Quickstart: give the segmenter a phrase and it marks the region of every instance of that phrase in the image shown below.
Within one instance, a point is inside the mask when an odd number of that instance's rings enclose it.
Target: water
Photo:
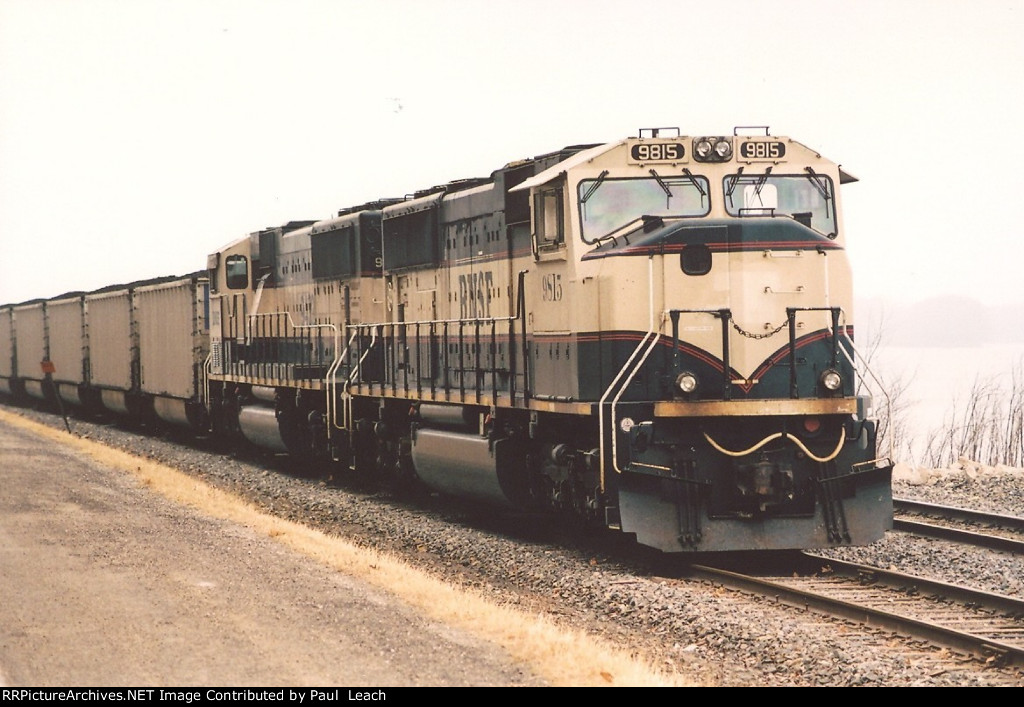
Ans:
[[[948,347],[881,346],[872,357],[870,367],[892,391],[895,382],[905,383],[905,391],[897,400],[908,411],[904,414],[915,459],[900,459],[911,463],[919,462],[929,433],[941,429],[953,419],[954,414],[962,417],[975,384],[991,383],[1007,403],[1013,386],[1015,368],[1019,379],[1024,371],[1024,343]],[[876,395],[876,416],[884,400]]]

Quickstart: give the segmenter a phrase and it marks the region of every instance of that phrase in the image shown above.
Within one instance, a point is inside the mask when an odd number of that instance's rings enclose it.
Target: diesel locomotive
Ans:
[[[345,208],[327,220],[291,222],[245,235],[208,255],[205,271],[0,307],[0,391],[162,420],[291,455],[302,464],[334,463],[357,477],[417,484],[484,503],[555,510],[634,535],[641,544],[670,553],[827,547],[874,542],[892,525],[891,461],[878,457],[869,398],[860,394],[853,341],[852,284],[839,187],[857,180],[812,148],[759,127],[715,136],[688,136],[674,128],[655,128],[616,142],[578,145],[505,165],[485,177],[453,181],[407,195]]]

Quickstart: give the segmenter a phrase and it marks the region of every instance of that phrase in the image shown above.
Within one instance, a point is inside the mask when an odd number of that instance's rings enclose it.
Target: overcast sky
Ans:
[[[327,218],[339,208],[464,177],[485,176],[505,163],[578,143],[603,142],[634,135],[640,127],[677,126],[686,134],[730,134],[736,125],[765,125],[822,152],[861,180],[844,188],[847,230],[858,295],[908,301],[955,293],[987,303],[1024,302],[1024,229],[1015,220],[1022,205],[1024,146],[1024,3],[1010,0],[750,1],[635,0],[611,1],[259,0],[0,0],[0,304],[205,268],[207,253],[244,234],[291,220]]]

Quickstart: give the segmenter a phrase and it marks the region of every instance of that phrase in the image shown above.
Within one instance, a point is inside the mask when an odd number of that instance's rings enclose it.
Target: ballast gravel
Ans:
[[[394,555],[450,583],[482,591],[497,603],[515,606],[615,642],[661,669],[682,674],[697,684],[717,686],[1024,686],[1024,674],[969,659],[941,672],[904,640],[781,606],[770,601],[685,578],[685,563],[639,549],[625,540],[576,532],[543,517],[498,513],[430,495],[407,501],[385,492],[365,492],[343,479],[340,469],[314,478],[288,472],[285,459],[225,454],[211,444],[143,434],[111,423],[71,420],[71,433],[169,465],[242,497],[268,512]],[[871,546],[828,551],[832,557],[955,582],[994,592],[1024,597],[1024,560],[1007,552],[961,549],[946,542],[892,533]],[[893,482],[895,496],[1014,515],[1024,514],[1024,469],[986,468],[964,460],[955,469],[927,471],[898,468]],[[55,427],[65,427],[59,415],[1,405],[6,410]]]

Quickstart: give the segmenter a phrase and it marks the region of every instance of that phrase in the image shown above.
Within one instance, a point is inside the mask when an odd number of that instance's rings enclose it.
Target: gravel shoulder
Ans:
[[[572,534],[542,519],[481,511],[431,496],[414,505],[381,493],[363,493],[331,478],[305,479],[273,467],[281,461],[226,457],[201,448],[181,446],[155,437],[142,437],[111,425],[73,422],[73,433],[166,464],[240,496],[272,515],[304,523],[364,547],[389,553],[451,585],[473,589],[498,604],[541,615],[562,626],[617,645],[667,672],[707,686],[972,686],[1024,684],[1024,678],[1004,675],[971,661],[962,670],[935,675],[915,664],[912,653],[891,648],[898,640],[866,637],[858,628],[827,621],[702,583],[678,580],[680,565],[621,543]],[[985,556],[938,561],[948,550],[936,541],[919,541],[893,534],[868,548],[835,551],[838,557],[931,575],[947,572],[1008,592],[1024,575],[1017,559]],[[1000,498],[1010,506],[1024,495],[1024,477],[1006,474],[996,477],[947,477],[924,485],[896,482],[895,494],[937,502],[940,495],[962,506],[980,505],[975,498]],[[16,411],[51,426],[63,427],[61,419],[41,412]]]
[[[293,551],[252,528],[206,515],[152,493],[133,476],[96,463],[66,446],[47,443],[17,427],[0,425],[0,454],[4,491],[0,498],[0,597],[0,667],[8,684],[32,686],[319,686],[342,685],[413,686],[483,686],[542,685],[544,681],[495,645],[424,616],[383,590]]]

